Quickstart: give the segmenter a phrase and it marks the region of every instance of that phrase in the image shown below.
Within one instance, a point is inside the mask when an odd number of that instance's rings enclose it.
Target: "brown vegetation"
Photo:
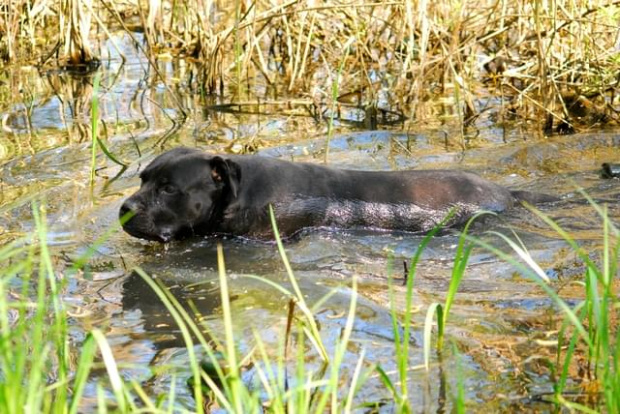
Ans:
[[[545,119],[546,132],[571,132],[576,125],[592,125],[616,120],[619,57],[618,2],[601,0],[519,1],[486,0],[474,2],[446,0],[386,1],[366,2],[344,1],[237,1],[231,4],[209,0],[169,0],[131,1],[109,0],[44,0],[36,2],[17,0],[0,7],[0,56],[3,62],[34,62],[41,65],[96,67],[102,42],[122,30],[134,37],[151,63],[162,54],[182,57],[197,63],[196,86],[205,92],[229,95],[234,102],[243,102],[249,91],[262,90],[262,101],[296,98],[322,109],[337,97],[341,105],[395,110],[415,121],[438,115],[422,104],[441,96],[448,100],[451,114],[466,125],[485,111],[489,99],[501,100],[501,118]],[[381,111],[365,110],[366,117],[376,117]]]

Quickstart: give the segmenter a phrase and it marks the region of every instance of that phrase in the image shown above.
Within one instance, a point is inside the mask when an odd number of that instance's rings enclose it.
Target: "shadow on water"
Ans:
[[[51,230],[49,239],[59,264],[68,264],[117,222],[119,204],[139,185],[138,173],[156,153],[181,144],[215,152],[253,151],[262,156],[322,163],[325,151],[325,124],[314,113],[293,117],[294,109],[232,110],[225,102],[201,100],[180,81],[178,89],[190,114],[184,125],[177,122],[179,115],[167,91],[155,82],[142,61],[130,58],[124,66],[112,60],[104,68],[100,109],[106,142],[115,155],[130,164],[126,171],[99,155],[95,186],[89,187],[91,77],[73,77],[63,73],[13,73],[32,89],[27,103],[23,94],[3,115],[6,134],[0,137],[0,246],[34,229],[29,202],[43,198],[47,204]],[[601,247],[601,221],[576,189],[581,187],[593,198],[605,202],[612,221],[619,223],[620,181],[603,179],[597,174],[601,163],[620,161],[620,137],[614,131],[537,139],[529,136],[523,125],[500,128],[483,124],[471,140],[459,137],[453,125],[445,124],[405,131],[387,107],[383,130],[364,131],[363,113],[352,109],[336,127],[337,134],[329,141],[329,162],[338,167],[371,170],[450,168],[471,170],[508,187],[561,195],[563,201],[540,207],[594,255]],[[135,240],[117,231],[98,247],[85,276],[70,282],[65,295],[68,302],[89,312],[72,322],[77,337],[91,326],[104,327],[118,360],[127,364],[126,376],[148,382],[155,391],[165,392],[173,378],[169,373],[153,375],[150,367],[164,363],[176,367],[180,391],[189,372],[184,344],[175,323],[157,296],[132,270],[137,265],[158,278],[211,335],[222,336],[215,239],[184,240],[166,247]],[[551,374],[543,362],[553,351],[537,345],[544,333],[556,328],[557,311],[548,297],[491,254],[475,249],[448,323],[448,334],[458,348],[466,398],[492,410],[549,410],[542,397],[551,391]],[[403,310],[402,263],[414,256],[423,236],[405,233],[323,230],[309,231],[285,246],[307,302],[314,304],[330,292],[334,294],[314,312],[332,352],[345,324],[353,276],[358,278],[361,297],[351,345],[346,354],[342,370],[352,374],[362,349],[367,349],[366,368],[378,363],[392,375],[396,372],[387,279],[395,277],[396,307]],[[276,350],[286,321],[288,297],[247,275],[257,275],[290,288],[275,244],[225,238],[224,248],[241,353],[252,348],[252,330],[257,330],[265,342]],[[414,300],[416,308],[410,360],[412,405],[439,412],[451,411],[457,360],[450,358],[434,366],[428,374],[421,371],[423,314],[430,303],[445,299],[458,238],[454,230],[433,239],[425,250],[415,280]],[[489,218],[474,226],[474,233],[509,252],[509,247],[486,231],[517,232],[532,255],[569,300],[579,297],[569,283],[584,272],[564,242],[528,209],[517,208],[499,217]],[[385,401],[387,393],[375,375],[358,395],[359,401]],[[191,68],[175,63],[161,63],[166,75],[184,80]],[[319,366],[319,357],[309,352],[309,370]],[[256,380],[249,371],[247,381]]]
[[[139,312],[142,316],[144,333],[152,337],[154,346],[158,349],[163,349],[186,346],[177,324],[159,297],[140,275],[134,272],[127,276],[122,285],[122,306],[123,312]],[[221,299],[219,291],[216,287],[207,288],[203,285],[199,286],[191,285],[173,284],[167,287],[174,297],[182,299],[181,304],[186,312],[197,317],[212,317],[221,304]]]

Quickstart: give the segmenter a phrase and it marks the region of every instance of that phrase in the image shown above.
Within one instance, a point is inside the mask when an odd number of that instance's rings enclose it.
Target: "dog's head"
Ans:
[[[124,221],[123,228],[126,232],[135,237],[163,242],[167,242],[194,234],[199,229],[201,235],[213,228],[226,206],[237,197],[240,174],[239,166],[232,161],[218,156],[208,155],[194,149],[186,148],[176,148],[159,156],[146,167],[140,175],[142,182],[140,189],[123,203],[120,210],[120,217]]]

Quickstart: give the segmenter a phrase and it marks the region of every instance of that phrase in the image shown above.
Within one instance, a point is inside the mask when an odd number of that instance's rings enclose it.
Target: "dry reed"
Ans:
[[[149,60],[164,52],[196,62],[199,68],[195,85],[208,93],[226,94],[234,103],[252,100],[255,85],[271,92],[261,100],[301,99],[314,107],[319,116],[330,117],[326,108],[332,107],[334,77],[340,74],[338,104],[398,111],[414,121],[427,119],[423,104],[440,96],[451,99],[451,116],[467,125],[484,111],[481,97],[501,99],[503,111],[499,116],[544,119],[547,132],[570,132],[578,124],[590,125],[616,120],[620,34],[617,23],[620,2],[599,0],[517,1],[498,0],[468,1],[332,1],[328,2],[259,0],[254,2],[239,0],[231,4],[209,0],[154,0],[131,2],[112,0],[50,0],[39,2],[19,0],[0,7],[0,56],[4,62],[34,60],[41,64],[55,62],[60,66],[91,64],[97,60],[101,28],[109,36],[117,30],[142,32]],[[132,17],[137,17],[132,25],[119,23]],[[366,116],[377,116],[377,111],[366,111]]]

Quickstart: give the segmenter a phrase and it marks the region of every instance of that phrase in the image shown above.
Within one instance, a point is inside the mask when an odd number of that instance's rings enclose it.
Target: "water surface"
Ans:
[[[502,128],[484,118],[463,136],[451,121],[426,126],[394,123],[365,131],[356,111],[337,119],[333,138],[326,140],[327,123],[309,116],[294,116],[275,107],[249,113],[220,105],[227,97],[205,99],[188,91],[180,91],[190,115],[183,123],[167,91],[148,79],[144,62],[136,58],[121,66],[113,57],[102,67],[101,118],[105,125],[102,136],[112,152],[128,166],[123,169],[99,153],[94,185],[89,183],[91,147],[89,132],[92,77],[75,77],[65,73],[14,72],[11,76],[22,78],[37,94],[29,114],[19,97],[4,115],[6,134],[0,137],[0,246],[34,230],[31,201],[45,203],[50,228],[49,239],[58,269],[66,268],[109,230],[117,227],[118,207],[139,185],[138,173],[155,155],[181,144],[219,153],[250,151],[265,157],[323,163],[328,147],[328,164],[351,169],[390,170],[451,168],[473,171],[507,187],[560,195],[563,201],[540,208],[596,257],[602,245],[602,221],[579,191],[584,191],[605,206],[612,221],[619,222],[620,181],[600,179],[599,169],[602,162],[620,162],[620,134],[614,130],[541,138],[537,126],[505,123]],[[132,271],[137,265],[164,283],[182,303],[193,303],[212,335],[223,337],[217,269],[216,244],[223,244],[240,353],[248,352],[254,344],[252,332],[257,331],[264,342],[275,349],[282,343],[289,297],[251,276],[261,277],[291,289],[275,244],[237,239],[196,238],[164,245],[137,240],[115,230],[96,249],[83,274],[70,276],[62,295],[72,311],[71,333],[77,347],[90,327],[103,329],[126,376],[143,383],[155,393],[166,393],[172,381],[178,381],[179,405],[193,405],[184,381],[189,375],[186,348],[172,317],[143,280]],[[489,410],[552,410],[543,400],[552,390],[551,373],[543,362],[556,350],[540,344],[557,329],[558,311],[538,287],[488,251],[475,249],[450,317],[447,336],[461,354],[422,371],[422,330],[427,307],[446,298],[459,232],[447,231],[430,241],[418,266],[414,286],[414,319],[409,383],[412,403],[422,411],[449,411],[457,377],[445,374],[460,369],[469,405]],[[396,309],[404,309],[403,264],[414,255],[424,235],[407,233],[324,229],[308,231],[285,246],[296,277],[310,305],[331,294],[315,311],[328,351],[332,353],[346,321],[353,278],[358,282],[360,295],[352,340],[344,359],[343,378],[353,373],[361,351],[365,350],[365,368],[378,364],[396,379],[388,278],[394,279]],[[518,235],[564,297],[575,301],[580,295],[568,282],[582,279],[584,269],[566,243],[536,215],[521,207],[496,217],[488,217],[473,226],[473,234],[509,253],[509,247],[489,230]],[[357,396],[359,402],[380,402],[390,412],[390,397],[376,374]],[[319,357],[308,347],[308,368],[319,369]],[[171,77],[184,67],[165,63],[162,68]],[[257,380],[256,373],[248,369],[243,378],[250,384]],[[96,391],[94,378],[86,393],[94,401]],[[154,371],[153,366],[173,366],[175,371]]]

